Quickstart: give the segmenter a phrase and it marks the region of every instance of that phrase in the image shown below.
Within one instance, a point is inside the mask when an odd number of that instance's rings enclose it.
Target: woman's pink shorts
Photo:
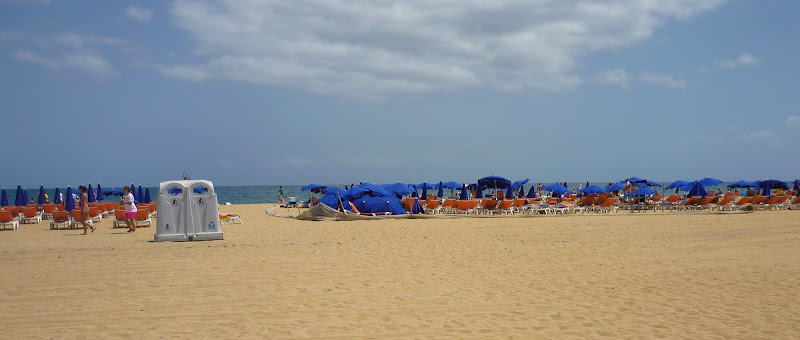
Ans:
[[[125,212],[124,215],[127,218],[135,218],[136,216],[136,212]]]

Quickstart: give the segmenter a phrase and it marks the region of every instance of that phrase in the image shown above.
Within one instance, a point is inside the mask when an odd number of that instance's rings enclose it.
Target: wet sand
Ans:
[[[269,216],[264,212],[272,204],[221,206],[221,212],[239,212],[245,224],[223,224],[224,242],[152,243],[155,225],[127,235],[124,229],[111,229],[111,220],[104,219],[95,233],[83,237],[78,230],[49,230],[49,223],[21,225],[20,230],[0,232],[0,270],[4,282],[0,288],[0,338],[164,338],[168,337],[279,338],[599,338],[735,338],[792,339],[800,333],[800,211],[757,212],[744,214],[628,214],[561,216],[326,222],[310,222]],[[289,215],[297,210],[277,209]]]

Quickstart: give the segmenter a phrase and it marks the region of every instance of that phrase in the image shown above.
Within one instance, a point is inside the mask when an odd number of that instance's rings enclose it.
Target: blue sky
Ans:
[[[0,184],[6,187],[92,183],[150,183],[179,178],[183,172],[224,185],[242,185],[456,180],[466,182],[491,174],[537,182],[611,181],[634,175],[659,181],[713,177],[729,181],[800,177],[800,62],[800,2],[723,0],[495,1],[460,0],[394,2],[330,1],[44,1],[0,0],[0,108],[5,159],[0,165]]]

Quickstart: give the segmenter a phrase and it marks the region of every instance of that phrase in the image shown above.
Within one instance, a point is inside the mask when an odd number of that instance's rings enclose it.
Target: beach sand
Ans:
[[[742,214],[627,214],[533,217],[430,219],[338,222],[309,222],[268,216],[265,211],[271,204],[222,206],[220,211],[241,213],[244,225],[224,224],[225,241],[174,243],[152,243],[155,226],[127,235],[124,229],[111,229],[111,219],[103,219],[94,235],[79,236],[80,231],[50,231],[48,223],[21,226],[20,230],[0,232],[0,295],[0,338],[165,338],[169,337],[274,338],[599,338],[731,338],[796,339],[800,330],[800,211],[757,212]]]

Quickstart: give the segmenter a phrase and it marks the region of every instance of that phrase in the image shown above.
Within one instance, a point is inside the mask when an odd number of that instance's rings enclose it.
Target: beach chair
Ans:
[[[732,196],[724,196],[716,203],[711,204],[709,208],[712,210],[716,208],[720,211],[724,210],[724,208],[728,207],[733,198]]]
[[[426,213],[435,214],[440,212],[440,205],[441,201],[437,199],[429,199],[424,207],[425,214]]]
[[[678,204],[676,207],[680,210],[687,209],[692,209],[702,198],[702,196],[694,196],[687,198],[682,204]]]
[[[102,220],[102,215],[99,211],[99,208],[90,206],[89,209],[88,219],[92,220],[93,222],[98,223]]]
[[[42,219],[52,219],[52,213],[55,209],[57,205],[50,203],[44,203],[42,207]]]
[[[456,201],[455,199],[445,199],[442,205],[442,211],[446,213],[450,213],[453,212],[453,208],[454,204]]]
[[[498,200],[490,198],[481,199],[479,204],[474,210],[475,213],[480,214],[485,214],[494,213],[497,209],[498,204]]]
[[[115,214],[117,204],[116,203],[108,202],[103,204],[105,205],[104,214],[107,216],[113,214]]]
[[[112,224],[112,228],[123,227],[127,227],[127,224],[126,224],[124,215],[125,211],[124,209],[116,209],[115,212],[115,219]]]
[[[80,221],[81,214],[81,210],[80,209],[76,209],[71,211],[70,210],[69,214],[71,218],[69,229],[75,229],[79,227],[83,227]],[[91,227],[93,227],[93,220],[87,218],[87,224]]]
[[[59,210],[55,210],[57,211],[53,211],[52,216],[53,221],[50,222],[50,229],[52,230],[59,229],[59,226],[63,225],[65,229],[68,229],[70,226],[69,216],[67,211]]]
[[[4,230],[6,229],[6,226],[11,226],[13,230],[19,230],[19,219],[13,215],[11,210],[5,209],[0,210],[0,225],[2,225]]]
[[[513,208],[515,212],[523,212],[523,207],[526,205],[527,199],[523,198],[516,198],[514,201]]]
[[[710,211],[711,209],[711,203],[714,198],[715,197],[710,196],[706,196],[701,199],[698,203],[696,207],[696,209],[700,210],[705,208],[709,208]]]
[[[36,207],[25,206],[22,210],[23,214],[22,218],[20,220],[21,223],[34,223],[39,224],[42,220],[41,214]]]
[[[151,226],[152,221],[150,215],[149,210],[140,209],[139,210],[137,206],[137,210],[135,220],[136,226],[137,228],[145,226]]]
[[[734,208],[741,209],[747,206],[751,205],[751,204],[753,197],[747,196],[745,196],[738,199],[731,209]]]
[[[220,217],[224,217],[223,216],[230,220],[231,223],[236,224],[241,224],[243,223],[241,219],[239,214],[233,213],[227,213],[225,214],[220,214]],[[235,222],[239,221],[238,222],[238,223]]]
[[[796,196],[789,204],[786,204],[786,207],[793,210],[800,208],[800,196]]]
[[[617,212],[617,207],[616,202],[620,199],[617,197],[613,197],[605,200],[601,207],[599,211],[605,213],[612,211],[615,213]]]
[[[775,202],[769,207],[770,209],[774,208],[779,210],[783,208],[786,202],[790,196],[788,195],[781,195],[783,196],[779,196],[776,202]]]
[[[391,215],[391,212],[387,212],[369,213],[364,213],[360,212],[352,202],[349,202],[353,212],[359,215],[366,216],[376,216]],[[412,202],[414,201],[412,200],[408,200]]]

